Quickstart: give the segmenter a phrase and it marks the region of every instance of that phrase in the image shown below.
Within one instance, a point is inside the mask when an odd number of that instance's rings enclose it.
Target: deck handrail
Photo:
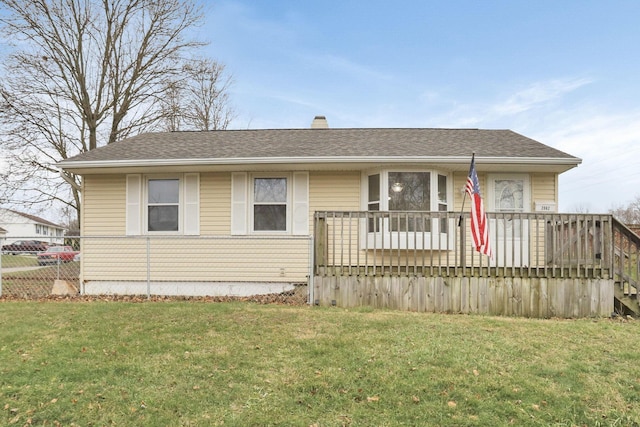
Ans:
[[[503,212],[489,212],[490,233],[494,256],[493,260],[471,249],[469,229],[470,214],[455,212],[402,211],[317,211],[314,216],[315,263],[314,270],[316,275],[406,275],[429,276],[483,276],[526,277],[611,278],[614,259],[612,217],[608,214],[578,214]]]
[[[614,273],[615,281],[619,288],[622,296],[633,298],[640,304],[640,236],[633,231],[615,217],[612,217],[614,252],[613,258],[614,264]]]

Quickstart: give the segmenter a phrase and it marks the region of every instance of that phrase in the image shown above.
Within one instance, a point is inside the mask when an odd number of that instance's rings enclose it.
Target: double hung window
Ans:
[[[232,186],[231,233],[235,235],[260,234],[280,234],[309,235],[309,173],[302,171],[281,173],[258,173],[238,172],[232,173]]]
[[[200,181],[198,173],[151,175],[131,174],[126,176],[126,235],[154,234],[175,234],[196,235],[200,233],[199,205]]]
[[[154,179],[150,178],[147,182],[147,231],[152,232],[175,232],[179,231],[180,217],[179,211],[180,203],[180,179]]]
[[[287,178],[283,177],[269,177],[267,178],[257,177],[253,179],[253,231],[287,231],[288,217],[288,191]]]

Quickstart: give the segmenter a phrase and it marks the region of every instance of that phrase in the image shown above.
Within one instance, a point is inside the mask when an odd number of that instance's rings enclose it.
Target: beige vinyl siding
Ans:
[[[201,235],[227,235],[231,234],[230,230],[231,222],[231,173],[204,173],[200,175],[200,229]]]
[[[361,174],[359,171],[353,172],[342,172],[329,171],[325,172],[310,172],[310,233],[314,233],[314,218],[313,216],[316,211],[358,211],[362,210],[361,201]],[[330,257],[337,256],[357,258],[358,244],[351,245],[347,252],[349,253],[335,254],[332,251],[334,239],[339,240],[350,236],[354,239],[358,232],[358,221],[353,221],[348,229],[341,229],[342,236],[328,236],[328,249]]]
[[[535,201],[552,201],[557,203],[557,174],[551,173],[545,174],[530,174],[531,196],[531,206],[525,207],[525,211],[534,211],[535,207]],[[465,197],[464,188],[466,184],[467,173],[459,173],[454,174],[453,194],[454,198],[454,212],[459,212],[462,208],[463,198]],[[487,184],[487,175],[479,172],[478,177],[483,198],[486,202],[488,189]],[[468,211],[470,207],[469,199],[467,195],[464,205],[464,210]],[[487,205],[487,211],[491,210]]]
[[[150,236],[129,236],[122,238],[89,238],[89,236],[125,236],[126,190],[126,175],[85,176],[84,186],[87,195],[84,210],[83,234],[88,237],[83,240],[83,281],[144,281],[148,278],[153,281],[250,282],[305,282],[309,271],[309,239],[284,235],[271,238],[263,235],[255,236],[230,237],[231,209],[231,173],[202,173],[200,177],[200,236]],[[147,257],[151,262],[147,270]]]
[[[313,216],[316,211],[358,211],[362,209],[361,204],[361,173],[357,171],[355,172],[341,172],[329,171],[327,172],[311,172],[309,178],[309,191],[310,233],[313,233]]]
[[[557,208],[558,198],[557,184],[558,182],[557,174],[550,173],[546,174],[531,174],[531,186],[532,202],[531,211],[535,210],[535,201],[550,201],[555,202]]]
[[[557,187],[558,175],[553,173],[545,174],[531,174],[531,194],[532,202],[531,211],[535,211],[535,205],[536,201],[545,202],[552,202],[556,203],[556,210],[557,212],[558,194]],[[528,263],[533,266],[543,266],[548,260],[544,259],[545,249],[543,244],[546,225],[546,221],[542,219],[530,221],[529,227],[530,235],[530,251],[531,257]]]
[[[157,281],[260,282],[306,282],[309,266],[309,242],[307,238],[282,235],[273,238],[263,235],[231,237],[231,173],[200,173],[200,236],[177,236],[165,237],[155,236],[147,242],[146,236],[131,237],[105,240],[90,236],[124,236],[126,207],[126,175],[88,175],[84,177],[83,235],[87,237],[83,242],[83,280],[142,281],[149,279]],[[309,234],[313,232],[313,212],[326,210],[361,211],[361,175],[359,171],[316,171],[309,173]],[[371,258],[373,253],[365,254],[361,249],[358,233],[362,231],[364,224],[357,220],[340,229],[343,235],[330,236],[329,241],[347,239],[353,242],[349,250],[340,254],[329,251],[328,256]],[[531,174],[531,186],[532,204],[536,200],[557,201],[557,175],[552,173],[546,174]],[[403,251],[396,253],[397,261],[402,264],[416,256],[437,259],[446,265],[453,253],[430,251]],[[458,213],[462,207],[463,191],[466,180],[466,172],[453,173],[453,202],[450,209]],[[486,174],[480,174],[479,179],[484,198],[488,192]],[[150,250],[150,267],[147,271],[147,246]],[[468,212],[470,205],[468,197],[463,210]],[[467,242],[471,239],[466,230]],[[376,259],[383,253],[375,253]]]
[[[157,281],[245,282],[305,282],[309,267],[308,252],[309,240],[305,238],[266,239],[262,238],[217,236],[213,237],[198,237],[182,236],[169,238],[140,236],[136,238],[85,239],[83,261],[84,266],[83,279],[87,281],[146,281],[149,274],[149,280]],[[149,269],[147,272],[147,246],[149,250]]]
[[[125,175],[86,175],[83,179],[84,190],[83,195],[83,203],[82,207],[83,213],[82,234],[85,236],[107,236],[116,235],[121,236],[125,234],[126,218],[126,179]]]
[[[542,173],[538,174],[530,174],[531,198],[531,205],[524,208],[528,212],[533,212],[535,208],[535,201],[553,201],[557,203],[557,174],[553,173]],[[544,254],[544,248],[542,247],[544,228],[544,221],[531,220],[524,223],[527,229],[523,231],[528,235],[529,249],[529,258],[526,262],[527,265],[536,266],[540,266],[544,265],[545,259],[534,259],[534,254]],[[454,174],[453,194],[454,198],[454,212],[459,212],[462,210],[466,213],[470,212],[471,206],[469,198],[464,191],[468,174],[464,172],[459,172]],[[486,204],[488,191],[487,180],[487,174],[479,172],[478,177],[483,198]],[[478,264],[480,257],[486,266],[487,258],[476,253],[468,254],[466,259],[467,265]],[[470,229],[467,225],[465,232],[465,240],[467,245],[471,245],[472,238],[470,233]],[[489,206],[485,206],[488,212],[492,210]],[[491,234],[496,231],[489,230]],[[465,203],[463,208],[463,198]],[[475,257],[475,261],[470,257]],[[496,248],[493,248],[495,253]]]
[[[147,243],[145,238],[141,236],[137,237],[128,237],[98,238],[83,238],[82,243],[82,277],[84,281],[101,280],[108,280],[112,281],[125,280],[138,281],[146,279],[146,266],[147,260],[146,251]]]
[[[466,196],[464,190],[466,185],[468,173],[464,172],[458,172],[453,175],[453,212],[459,212],[463,209],[468,212],[470,209],[470,203],[468,195]],[[478,173],[478,178],[482,195],[486,198],[487,184],[486,175]]]

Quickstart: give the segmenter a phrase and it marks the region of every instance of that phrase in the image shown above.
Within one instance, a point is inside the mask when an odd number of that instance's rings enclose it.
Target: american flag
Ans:
[[[471,164],[465,190],[469,195],[471,199],[471,232],[475,250],[492,258],[492,253],[489,238],[489,231],[488,222],[481,193],[477,173],[475,167],[475,153],[472,157]]]

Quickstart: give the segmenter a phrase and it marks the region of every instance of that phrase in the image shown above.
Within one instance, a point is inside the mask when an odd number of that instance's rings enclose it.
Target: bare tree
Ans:
[[[186,92],[188,101],[186,119],[187,124],[198,130],[211,130],[226,129],[234,116],[233,110],[230,106],[228,95],[228,89],[232,82],[232,77],[226,74],[224,65],[209,59],[201,59],[188,64],[185,70],[189,79]]]
[[[166,94],[162,104],[165,113],[164,128],[171,131],[182,130],[219,130],[226,129],[234,118],[235,114],[229,100],[229,88],[232,83],[232,77],[225,73],[225,65],[210,59],[197,59],[186,63],[179,79],[169,79],[165,84]]]
[[[178,80],[184,71],[188,58],[202,43],[187,38],[188,32],[201,22],[201,11],[193,0],[0,0],[0,28],[6,42],[11,42],[14,48],[3,62],[3,71],[0,86],[0,147],[9,153],[8,164],[0,178],[4,179],[7,200],[24,199],[26,192],[31,203],[58,202],[80,211],[79,178],[66,172],[60,180],[53,164],[74,155],[158,126],[164,119],[166,111],[158,100],[165,99],[166,82]]]
[[[182,106],[182,100],[184,89],[184,85],[178,80],[168,80],[164,85],[164,98],[160,102],[163,113],[162,125],[161,126],[163,130],[171,132],[180,130],[183,119]]]
[[[635,225],[640,224],[640,194],[635,199],[630,202],[626,205],[621,205],[613,208],[609,210],[609,213],[615,215],[619,220],[628,225]]]
[[[579,213],[581,214],[585,214],[590,213],[590,207],[588,203],[577,203],[573,205],[573,209],[571,209],[571,212]]]

